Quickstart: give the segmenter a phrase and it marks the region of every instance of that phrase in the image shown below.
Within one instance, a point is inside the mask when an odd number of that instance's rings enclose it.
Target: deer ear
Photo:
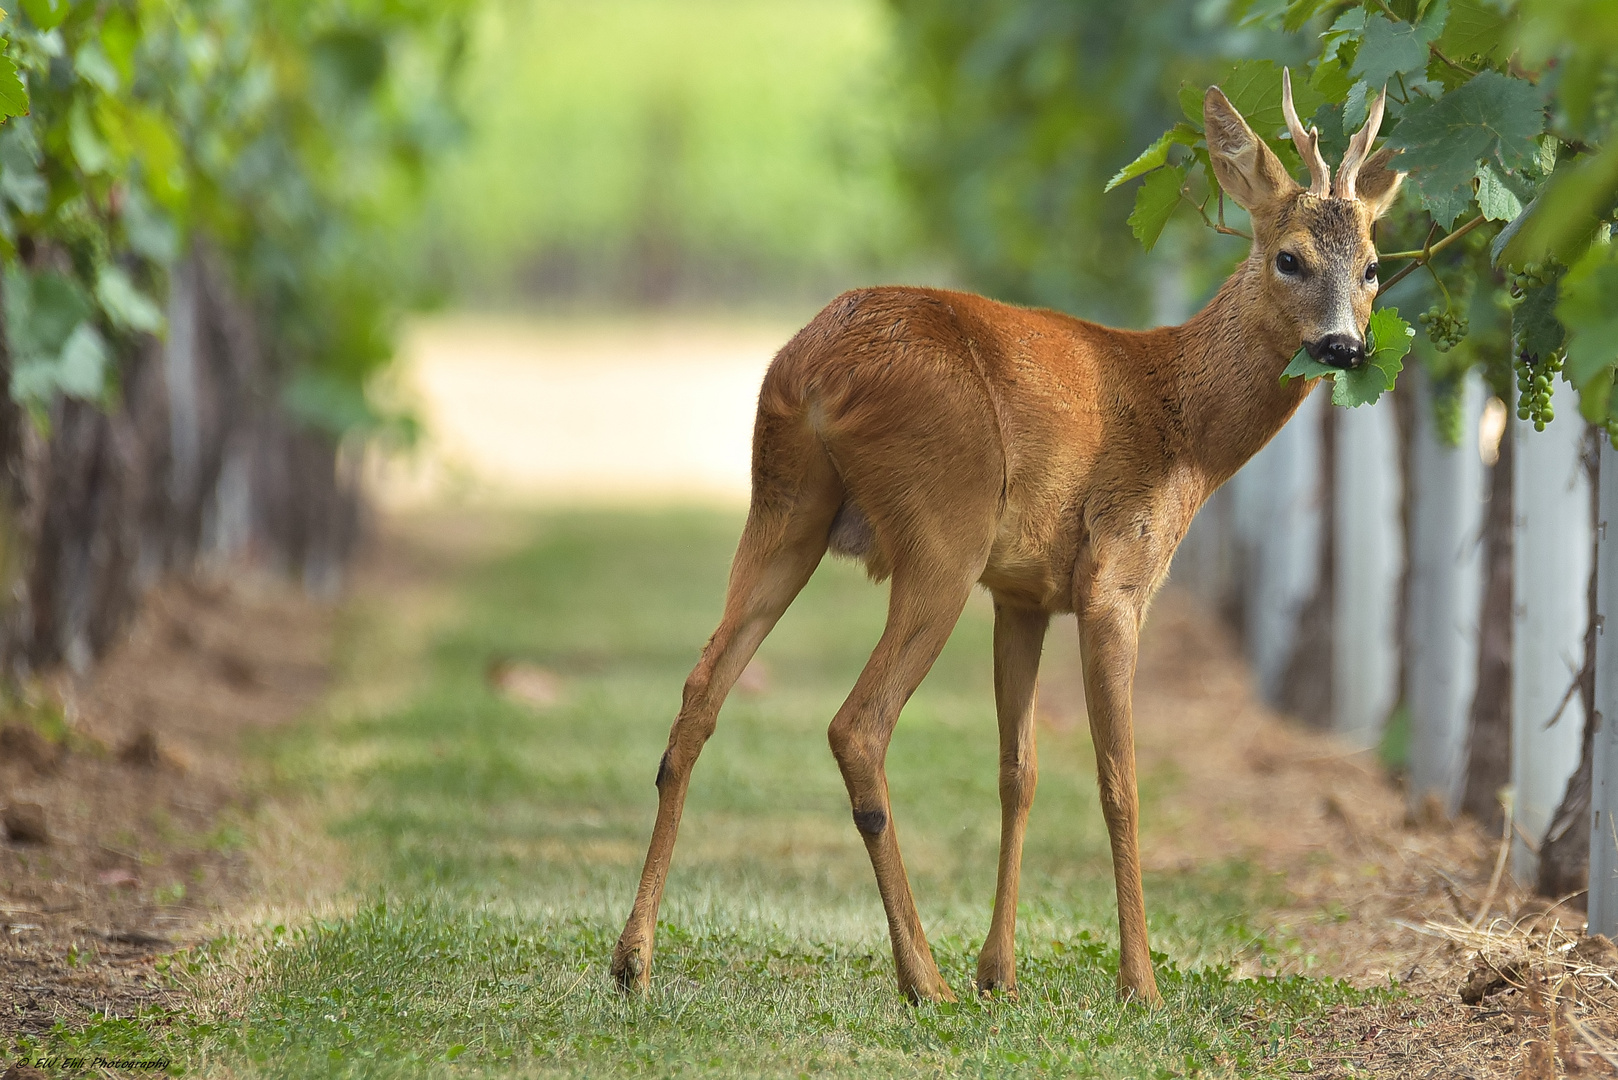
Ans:
[[[1357,197],[1371,212],[1373,220],[1382,217],[1395,201],[1405,174],[1391,168],[1389,163],[1400,152],[1390,147],[1384,147],[1366,161],[1359,170],[1355,188]]]
[[[1204,109],[1205,134],[1212,165],[1221,187],[1243,208],[1252,211],[1282,196],[1301,190],[1266,144],[1255,134],[1235,108],[1217,87],[1210,87],[1205,96]]]

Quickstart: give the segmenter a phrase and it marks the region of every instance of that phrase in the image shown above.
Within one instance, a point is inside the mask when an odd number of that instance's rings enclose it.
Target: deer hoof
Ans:
[[[919,1004],[923,1002],[946,1003],[955,1003],[958,999],[946,982],[935,973],[931,978],[924,981],[905,981],[901,983],[900,990],[904,997],[912,1004]]]
[[[980,956],[974,987],[979,998],[992,998],[997,996],[1014,1002],[1018,1000],[1014,963],[1008,959],[1002,959],[994,954],[986,953]]]
[[[1133,1004],[1145,1006],[1149,1009],[1157,1009],[1164,1005],[1163,999],[1154,981],[1142,987],[1131,986],[1123,983],[1119,983],[1118,992],[1119,1000],[1127,1004]]]
[[[998,998],[1014,1003],[1019,1000],[1019,994],[1014,981],[1003,981],[992,979],[986,979],[980,976],[975,982],[974,987],[979,998],[986,1000]]]
[[[611,971],[615,984],[621,993],[629,993],[646,990],[649,986],[649,967],[642,955],[643,946],[639,944],[627,945],[621,943],[614,951],[611,967]]]

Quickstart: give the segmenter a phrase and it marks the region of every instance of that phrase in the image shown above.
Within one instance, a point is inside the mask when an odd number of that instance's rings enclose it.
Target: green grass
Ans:
[[[1335,981],[1233,978],[1229,964],[1259,948],[1248,918],[1281,899],[1275,881],[1235,863],[1147,879],[1148,898],[1165,1007],[1157,1012],[1116,1002],[1115,913],[1105,834],[1096,804],[1089,743],[1082,733],[1041,732],[1041,785],[1030,826],[1019,933],[1021,1001],[909,1007],[897,996],[879,899],[823,732],[881,628],[885,595],[848,564],[827,562],[764,648],[772,685],[759,697],[733,697],[696,771],[661,919],[651,996],[626,1000],[609,986],[607,959],[628,910],[655,806],[654,774],[685,674],[716,618],[739,519],[722,513],[593,513],[539,516],[521,550],[464,576],[457,614],[434,637],[415,698],[388,712],[323,719],[279,740],[279,765],[295,784],[324,791],[343,809],[330,825],[352,856],[362,900],[352,917],[275,932],[248,965],[254,976],[240,1019],[214,1028],[180,1017],[57,1033],[55,1051],[163,1049],[193,1066],[223,1061],[241,1075],[877,1075],[1278,1076],[1308,1069],[1297,1032],[1357,993]],[[923,918],[945,977],[964,992],[990,915],[998,828],[987,606],[973,603],[937,667],[907,709],[888,757],[896,817]],[[485,686],[484,668],[495,655],[542,663],[568,678],[565,700],[544,712],[509,703]],[[347,651],[363,655],[367,632],[388,619],[385,605],[354,621]],[[208,958],[180,957],[175,970],[205,967]]]

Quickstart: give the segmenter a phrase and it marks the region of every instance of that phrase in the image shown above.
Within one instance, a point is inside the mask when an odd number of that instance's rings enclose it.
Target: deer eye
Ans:
[[[1364,275],[1365,281],[1369,283],[1377,280],[1380,265],[1376,262],[1371,262],[1366,268]]]
[[[1293,276],[1300,272],[1300,262],[1293,253],[1283,251],[1276,256],[1275,264],[1277,271],[1284,275]]]

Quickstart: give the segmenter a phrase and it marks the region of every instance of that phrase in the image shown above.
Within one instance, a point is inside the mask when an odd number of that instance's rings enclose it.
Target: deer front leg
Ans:
[[[1120,945],[1119,996],[1152,1004],[1161,1003],[1149,952],[1138,840],[1138,800],[1132,720],[1132,686],[1137,660],[1139,627],[1147,590],[1115,589],[1095,581],[1078,607],[1088,715],[1096,755],[1100,800],[1109,833],[1119,911]]]
[[[992,923],[977,964],[976,987],[981,995],[1001,991],[1016,998],[1015,959],[1015,928],[1021,858],[1027,817],[1033,801],[1037,777],[1034,719],[1038,667],[1050,616],[1036,609],[1012,607],[997,600],[995,607],[994,673],[1000,749],[999,790],[1002,808],[1002,834]]]

